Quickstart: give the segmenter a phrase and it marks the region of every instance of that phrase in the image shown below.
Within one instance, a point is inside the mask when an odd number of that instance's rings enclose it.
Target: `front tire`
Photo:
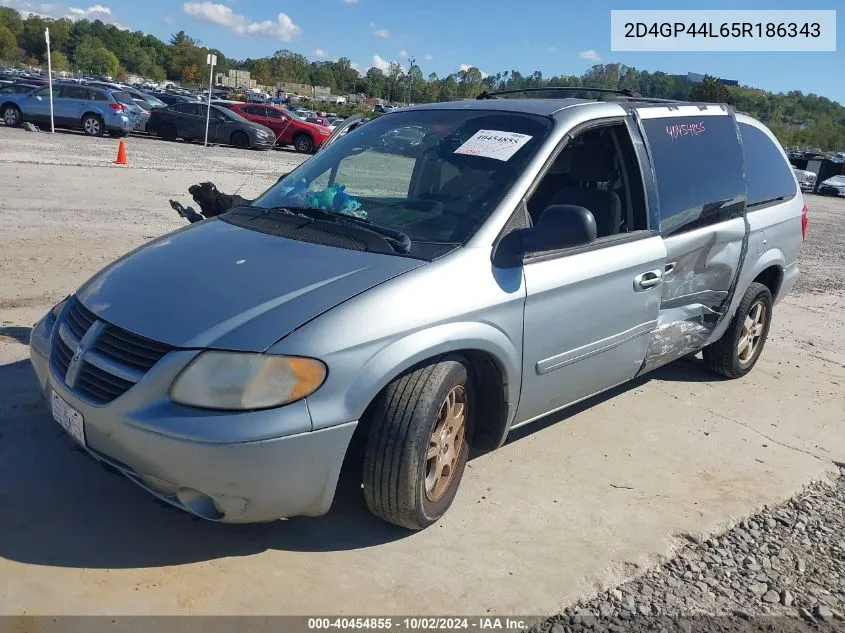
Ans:
[[[245,132],[237,131],[232,134],[231,139],[231,143],[235,148],[240,149],[248,149],[250,146],[250,141],[248,136]]]
[[[305,133],[299,133],[294,138],[294,147],[298,153],[312,153],[314,149],[314,145],[312,137]]]
[[[82,129],[86,135],[96,137],[102,137],[105,132],[105,126],[101,118],[96,115],[89,114],[83,117],[82,122]]]
[[[754,281],[745,293],[736,312],[727,329],[720,339],[703,350],[703,359],[708,368],[728,378],[740,378],[749,373],[758,360],[766,341],[771,321],[773,301],[770,290],[764,285]]]
[[[19,127],[22,125],[23,119],[21,111],[16,105],[10,104],[3,109],[2,118],[7,127]]]
[[[372,411],[372,425],[365,450],[363,480],[366,503],[373,514],[391,523],[414,530],[430,526],[445,514],[455,497],[466,465],[473,428],[475,393],[472,378],[463,359],[457,356],[450,356],[438,362],[423,366],[398,378],[385,388],[376,401]]]

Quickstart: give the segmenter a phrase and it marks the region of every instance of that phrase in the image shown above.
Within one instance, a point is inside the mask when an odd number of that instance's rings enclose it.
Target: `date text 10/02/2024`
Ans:
[[[525,620],[517,618],[484,616],[475,618],[459,617],[415,617],[393,618],[389,617],[335,618],[309,618],[307,625],[309,630],[389,630],[393,629],[405,631],[444,631],[467,630],[509,630],[520,631],[526,629],[528,624]]]

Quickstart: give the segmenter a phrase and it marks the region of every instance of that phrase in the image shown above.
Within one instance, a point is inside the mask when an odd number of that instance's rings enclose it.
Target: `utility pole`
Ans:
[[[409,58],[408,85],[408,94],[407,105],[410,105],[410,101],[412,97],[413,80],[413,76],[412,72],[415,64],[415,58]]]

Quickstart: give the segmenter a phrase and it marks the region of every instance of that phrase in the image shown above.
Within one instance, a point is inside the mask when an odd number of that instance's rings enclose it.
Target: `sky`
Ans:
[[[841,38],[836,52],[619,52],[610,51],[610,9],[843,9],[842,0],[746,0],[739,6],[736,0],[630,0],[611,2],[607,0],[578,1],[566,0],[427,0],[421,3],[392,0],[194,0],[98,0],[93,4],[86,0],[0,0],[0,4],[56,17],[97,18],[165,39],[180,30],[233,58],[264,57],[284,47],[314,60],[348,57],[362,73],[372,66],[384,66],[395,60],[407,68],[409,56],[414,58],[426,77],[432,71],[441,76],[475,65],[486,75],[513,69],[527,75],[538,69],[544,76],[581,74],[597,63],[620,63],[643,70],[683,74],[689,72],[709,74],[776,92],[795,90],[822,95],[845,104],[845,55]],[[837,32],[844,33],[845,8],[837,14]]]

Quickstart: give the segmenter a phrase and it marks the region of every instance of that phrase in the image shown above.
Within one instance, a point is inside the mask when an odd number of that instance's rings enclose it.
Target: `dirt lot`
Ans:
[[[741,381],[717,381],[694,360],[681,361],[637,382],[515,433],[505,448],[472,461],[455,504],[443,521],[425,532],[411,535],[369,518],[354,480],[344,483],[329,517],[251,526],[212,525],[162,507],[128,482],[106,473],[72,445],[43,407],[26,359],[29,328],[40,315],[110,260],[155,236],[185,224],[168,206],[169,197],[188,202],[187,186],[208,179],[226,191],[254,196],[301,159],[288,151],[249,152],[130,138],[128,169],[112,166],[118,142],[69,134],[34,134],[0,128],[0,508],[0,614],[24,614],[449,613],[554,614],[574,601],[652,569],[689,539],[705,538],[752,514],[758,507],[788,498],[810,481],[836,473],[835,461],[845,461],[845,342],[845,201],[809,196],[810,236],[801,261],[805,273],[796,292],[779,304],[766,351],[753,373]]]

